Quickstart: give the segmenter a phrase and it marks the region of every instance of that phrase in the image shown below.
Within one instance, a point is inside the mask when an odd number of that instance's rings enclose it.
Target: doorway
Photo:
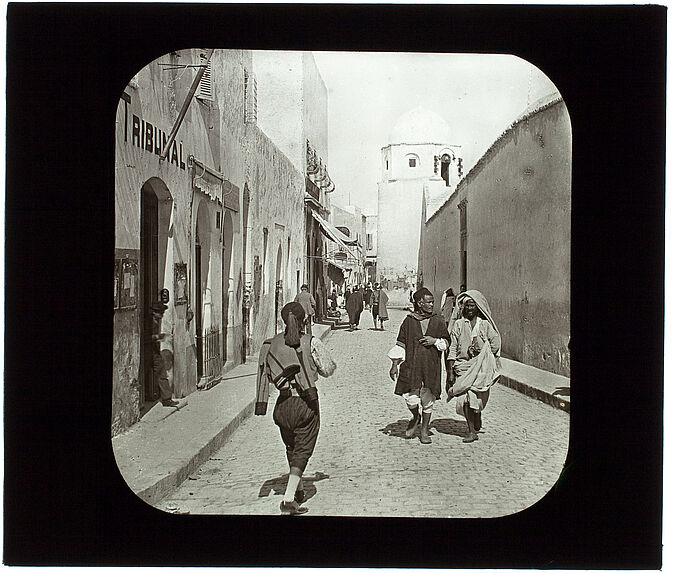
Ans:
[[[274,311],[275,321],[274,334],[277,333],[280,325],[280,312],[284,303],[283,300],[283,291],[282,268],[282,247],[279,245],[277,253],[275,279],[275,313]]]
[[[467,231],[467,200],[465,199],[459,203],[460,219],[460,284],[467,286],[467,238],[468,240]]]
[[[146,183],[143,187],[141,193],[141,231],[140,235],[142,264],[141,269],[142,295],[142,347],[140,360],[141,364],[142,379],[139,396],[141,415],[149,409],[159,395],[158,382],[155,378],[153,370],[153,343],[152,339],[153,325],[153,319],[151,309],[152,304],[157,301],[159,288],[158,273],[158,199],[150,185]]]

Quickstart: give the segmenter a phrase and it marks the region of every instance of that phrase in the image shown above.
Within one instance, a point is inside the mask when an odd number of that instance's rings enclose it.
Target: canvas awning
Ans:
[[[357,245],[357,239],[349,237],[340,231],[316,212],[312,211],[312,215],[320,225],[324,233],[335,242],[340,245],[345,247],[347,245]]]
[[[199,189],[211,199],[220,205],[235,212],[239,212],[239,188],[224,178],[224,175],[207,166],[203,163],[197,160],[193,156],[189,158],[194,168],[193,186]]]

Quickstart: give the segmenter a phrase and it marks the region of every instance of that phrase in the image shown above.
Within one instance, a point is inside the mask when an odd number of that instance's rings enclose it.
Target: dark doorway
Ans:
[[[141,220],[141,247],[142,265],[141,269],[142,295],[141,309],[142,315],[142,347],[140,361],[141,365],[142,379],[140,385],[140,405],[141,415],[148,410],[159,395],[158,383],[154,378],[152,363],[153,342],[152,337],[152,317],[151,306],[158,298],[158,198],[147,183],[142,189]]]
[[[199,238],[199,235],[197,231],[195,246],[195,281],[196,285],[195,294],[195,327],[197,335],[196,337],[197,371],[197,380],[200,380],[204,373],[203,362],[203,341],[202,330],[203,320],[202,313],[203,301],[202,297],[203,295],[201,286],[202,282],[202,249]]]
[[[275,284],[275,311],[274,315],[275,319],[274,333],[278,332],[280,317],[280,312],[284,304],[283,297],[282,263],[282,250],[279,244],[276,261]]]
[[[459,203],[460,219],[460,283],[467,286],[467,206],[467,200],[464,200]]]

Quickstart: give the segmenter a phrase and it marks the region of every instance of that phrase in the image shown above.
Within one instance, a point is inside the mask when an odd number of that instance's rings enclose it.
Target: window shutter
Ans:
[[[256,123],[257,119],[257,84],[255,74],[250,74],[244,69],[244,123]]]
[[[209,61],[206,67],[203,75],[199,83],[198,90],[196,96],[197,97],[204,100],[213,100],[212,69],[212,61]],[[201,65],[205,64],[207,59],[204,53],[199,56]]]

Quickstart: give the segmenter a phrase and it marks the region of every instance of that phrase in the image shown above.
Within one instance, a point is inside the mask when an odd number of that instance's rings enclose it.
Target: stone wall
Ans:
[[[424,282],[438,297],[449,286],[457,293],[460,282],[460,225],[458,203],[467,198],[467,287],[479,290],[486,296],[503,338],[503,353],[513,359],[558,374],[569,376],[570,286],[571,127],[567,110],[563,101],[556,101],[519,120],[497,140],[458,186],[457,190],[427,223],[424,230],[422,259]],[[435,259],[437,263],[436,280],[431,280]]]

